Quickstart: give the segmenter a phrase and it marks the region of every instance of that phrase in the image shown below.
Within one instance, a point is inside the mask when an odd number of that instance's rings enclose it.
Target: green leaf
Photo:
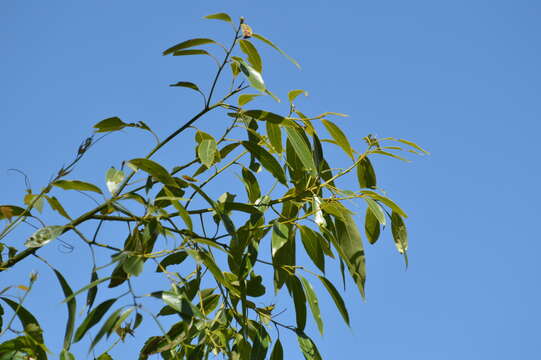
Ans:
[[[100,355],[96,360],[113,360],[113,359],[108,353],[104,353]]]
[[[39,343],[43,343],[42,331],[38,322],[34,316],[22,305],[8,298],[4,297],[0,297],[0,298],[9,305],[16,314],[22,325],[23,329],[35,329],[29,333],[32,338]]]
[[[166,55],[171,54],[179,50],[180,50],[206,44],[216,43],[214,40],[206,38],[194,38],[196,39],[191,39],[180,43],[173,46],[163,51],[163,55]]]
[[[181,81],[178,82],[169,86],[174,87],[180,87],[189,88],[198,92],[200,92],[200,90],[197,85],[191,82]]]
[[[64,226],[47,226],[36,231],[25,241],[24,246],[30,248],[41,247],[55,239],[63,233],[65,228]]]
[[[134,255],[128,255],[124,261],[122,263],[122,267],[125,272],[130,275],[134,276],[138,276],[142,273],[144,266],[144,258],[140,256]]]
[[[298,62],[285,53],[284,51],[279,48],[273,43],[268,39],[263,36],[262,35],[253,33],[252,36],[257,39],[263,42],[272,47],[279,52],[289,60],[296,66],[300,69],[301,68]]]
[[[62,349],[61,353],[60,354],[60,360],[76,360],[75,356],[72,353],[65,349]],[[99,357],[98,360],[100,360]]]
[[[211,19],[225,21],[231,23],[232,23],[232,19],[231,18],[228,14],[224,13],[218,13],[214,14],[208,15],[202,18],[207,19]]]
[[[0,220],[6,219],[10,220],[13,217],[22,215],[25,211],[25,209],[17,206],[11,205],[0,205]]]
[[[322,276],[318,276],[318,277],[325,287],[331,296],[335,304],[347,325],[350,326],[350,321],[348,312],[345,303],[340,294],[335,287],[329,280]]]
[[[116,297],[105,301],[101,303],[95,308],[90,312],[81,324],[76,330],[74,338],[74,342],[78,342],[84,337],[88,330],[98,323],[102,319],[105,314],[116,301]]]
[[[181,263],[188,257],[187,253],[183,251],[179,251],[181,252],[177,252],[170,254],[163,259],[159,264],[156,269],[156,272],[163,272],[167,267],[167,266],[180,264]]]
[[[215,154],[217,150],[217,145],[216,141],[212,138],[213,139],[206,139],[202,140],[197,149],[198,157],[202,164],[210,168],[214,162]]]
[[[58,180],[54,182],[51,184],[65,190],[93,191],[97,193],[102,194],[102,191],[96,186],[92,184],[85,182],[77,180]]]
[[[295,276],[289,276],[286,282],[286,285],[290,293],[293,298],[295,309],[296,325],[299,330],[304,330],[306,323],[307,314],[306,305],[306,296],[304,291],[302,285],[301,281]]]
[[[288,126],[285,127],[287,134],[289,140],[295,151],[295,152],[301,161],[305,169],[315,176],[316,174],[316,167],[314,161],[312,152],[310,147],[307,143],[304,138],[301,134],[301,130],[297,126],[293,127]]]
[[[122,170],[118,170],[113,167],[110,167],[106,173],[106,185],[110,193],[112,194],[116,193],[121,185],[125,178],[125,174]]]
[[[206,317],[187,299],[185,295],[179,294],[173,293],[175,292],[164,291],[161,297],[164,302],[172,308],[181,314],[187,317],[192,317],[195,315],[202,318]]]
[[[206,50],[198,49],[190,49],[188,50],[178,50],[172,53],[174,54],[171,55],[176,56],[181,56],[200,55],[205,55],[210,56],[210,55]]]
[[[357,175],[360,188],[372,188],[372,189],[376,188],[376,175],[371,163],[369,159],[365,155],[362,160],[358,162],[357,167]]]
[[[335,217],[335,224],[336,232],[335,241],[335,246],[341,257],[347,265],[348,269],[360,291],[362,297],[365,298],[364,284],[366,279],[365,258],[364,250],[360,234],[354,221],[348,213],[344,213],[341,218]]]
[[[289,235],[289,229],[286,224],[278,223],[273,223],[273,229],[271,245],[271,253],[273,258],[281,247],[282,248],[287,242]]]
[[[318,299],[314,290],[311,283],[303,277],[301,275],[300,279],[304,288],[313,317],[316,322],[319,331],[322,336],[323,334],[323,322],[321,316]]]
[[[243,116],[247,116],[257,120],[267,121],[272,123],[279,124],[283,123],[286,119],[284,117],[274,113],[262,110],[248,110],[243,112],[242,113]]]
[[[283,360],[283,348],[281,343],[279,339],[277,339],[273,348],[270,358],[270,360]]]
[[[138,159],[133,159],[128,162],[128,166],[130,166],[135,171],[139,169],[142,170],[155,178],[162,183],[169,186],[177,188],[179,187],[177,183],[165,168],[159,164],[151,160],[140,158],[136,158]]]
[[[263,79],[261,74],[251,66],[246,63],[242,59],[234,57],[234,58],[239,64],[240,69],[244,74],[247,78],[251,86],[260,91],[266,93],[266,87]]]
[[[93,348],[94,348],[104,335],[109,334],[114,330],[114,327],[119,319],[123,311],[123,307],[121,307],[112,314],[103,325],[93,340],[91,344],[89,349],[89,353],[91,352]]]
[[[346,136],[338,126],[332,122],[324,119],[322,121],[327,130],[336,142],[353,161],[354,157],[353,150],[350,144]]]
[[[395,212],[396,212],[400,215],[405,218],[407,218],[407,216],[405,212],[394,202],[390,199],[382,195],[378,194],[375,192],[367,190],[361,191],[362,194],[365,194],[369,196],[375,200],[381,201],[382,203],[386,205],[390,208]]]
[[[407,230],[404,222],[401,216],[397,213],[393,211],[391,218],[391,228],[394,241],[398,251],[402,254],[406,254],[408,246],[408,239]],[[406,259],[406,267],[407,265],[407,257]]]
[[[396,155],[392,153],[381,150],[374,150],[370,152],[374,154],[378,154],[390,157],[406,162],[410,162],[410,160],[404,158]]]
[[[106,278],[99,279],[94,281],[87,285],[82,288],[64,299],[62,302],[63,303],[69,302],[72,298],[87,290],[92,288],[98,285],[103,282],[107,281],[108,280],[112,278],[110,277],[104,277]]]
[[[397,141],[401,142],[402,143],[406,144],[420,151],[425,154],[429,154],[429,152],[425,150],[415,143],[404,139],[398,139]]]
[[[366,208],[365,227],[365,233],[367,237],[370,244],[374,244],[378,240],[380,233],[380,223],[378,219],[370,208]]]
[[[301,224],[299,227],[301,234],[301,239],[304,247],[307,253],[316,266],[324,273],[325,271],[325,263],[323,250],[321,246],[320,240],[316,237],[313,230]]]
[[[287,186],[286,178],[283,170],[278,161],[268,152],[260,146],[254,143],[246,141],[242,141],[242,145],[266,168],[279,182]]]
[[[87,295],[86,304],[89,309],[92,307],[96,297],[98,289],[97,287],[91,287],[87,293]],[[98,280],[98,275],[94,268],[91,274],[91,278],[90,281],[91,283],[97,280]]]
[[[275,152],[279,153],[280,155],[283,151],[282,135],[280,126],[270,121],[266,121],[266,127],[267,135],[271,144],[271,145]]]
[[[261,192],[259,184],[254,174],[247,168],[243,167],[242,170],[242,179],[245,186],[248,197],[250,203],[255,203],[261,196]]]
[[[308,97],[308,93],[307,92],[303,90],[298,89],[296,90],[292,90],[288,92],[288,98],[290,103],[292,104],[297,97],[302,94],[303,94]]]
[[[364,197],[364,199],[368,205],[369,208],[380,224],[384,226],[386,225],[385,214],[383,210],[379,204],[374,200],[372,198]]]
[[[102,132],[106,132],[117,131],[122,129],[127,126],[128,126],[128,124],[123,122],[120,118],[116,117],[112,117],[103,120],[94,125],[95,131],[98,133]]]
[[[193,224],[190,216],[188,212],[185,208],[179,201],[178,199],[174,199],[174,195],[172,191],[166,187],[164,187],[164,191],[168,196],[169,197],[171,202],[176,209],[183,220],[187,227],[190,231],[193,231]]]
[[[262,63],[261,58],[256,48],[255,47],[249,40],[244,40],[242,38],[239,42],[240,47],[241,51],[245,53],[247,55],[247,59],[250,64],[257,72],[261,73],[262,71]]]
[[[66,325],[64,344],[63,349],[67,351],[70,347],[72,340],[75,322],[76,312],[76,299],[72,298],[71,300],[67,302],[68,314],[68,319]],[[58,270],[54,269],[53,270],[62,288],[65,298],[73,294],[73,292],[71,288],[61,273]]]
[[[238,97],[238,103],[239,107],[241,107],[252,101],[255,98],[261,96],[261,94],[243,94]]]
[[[57,198],[53,196],[54,197],[46,197],[47,200],[49,204],[53,210],[58,212],[59,214],[68,219],[71,220],[71,218],[67,213],[66,211],[60,203]]]
[[[315,344],[305,333],[301,331],[297,331],[297,336],[299,345],[302,352],[306,360],[322,360],[321,356]]]

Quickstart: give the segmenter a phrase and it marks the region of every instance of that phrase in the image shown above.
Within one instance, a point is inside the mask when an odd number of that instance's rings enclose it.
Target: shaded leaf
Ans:
[[[283,348],[281,343],[279,339],[277,339],[273,348],[270,358],[270,360],[283,360]]]
[[[25,209],[17,206],[11,205],[0,205],[0,220],[6,219],[10,220],[13,217],[21,215],[25,212]]]
[[[128,124],[123,122],[120,118],[116,117],[113,117],[102,120],[94,125],[95,131],[99,133],[102,132],[108,132],[120,130],[127,126],[128,126]]]
[[[163,272],[168,266],[173,265],[177,265],[183,262],[187,257],[188,256],[186,252],[182,251],[181,252],[177,252],[170,254],[163,259],[159,264],[156,269],[156,272]]]
[[[280,126],[277,124],[270,121],[266,121],[266,127],[267,135],[273,149],[280,155],[283,151],[282,135]]]
[[[190,49],[188,50],[178,50],[172,53],[174,54],[171,55],[176,56],[181,56],[200,55],[206,55],[210,56],[210,55],[206,50],[198,49]]]
[[[74,297],[69,301],[67,302],[68,314],[68,319],[66,323],[66,327],[65,334],[63,350],[69,350],[72,340],[75,322],[76,312],[76,300]],[[70,297],[73,293],[71,288],[61,273],[58,270],[54,269],[53,270],[62,288],[65,297]]]
[[[272,238],[271,245],[271,253],[274,258],[279,249],[283,247],[287,243],[289,235],[289,229],[286,224],[278,223],[274,223],[272,228],[273,228]]]
[[[325,263],[323,250],[321,246],[320,240],[316,237],[315,232],[311,229],[301,224],[299,227],[301,234],[301,239],[304,247],[306,251],[310,258],[319,269],[323,272],[325,272]]]
[[[189,88],[196,91],[200,92],[200,90],[197,85],[191,82],[184,81],[180,81],[178,82],[169,86],[174,87],[180,87]]]
[[[374,200],[372,198],[364,197],[364,199],[368,205],[369,208],[372,213],[376,218],[380,224],[384,226],[386,225],[385,214],[383,210],[379,204]]]
[[[249,110],[242,112],[242,116],[247,116],[254,119],[268,121],[278,124],[282,123],[286,120],[285,118],[277,114],[263,110]]]
[[[397,213],[393,211],[391,218],[391,228],[394,241],[398,251],[402,254],[406,253],[408,246],[408,239],[407,230],[404,222],[401,216]]]
[[[157,163],[151,160],[140,158],[136,158],[138,159],[133,159],[128,162],[128,166],[135,170],[135,171],[139,169],[142,170],[155,178],[159,181],[166,185],[173,187],[179,187],[174,179],[164,167]]]
[[[301,331],[297,331],[297,337],[300,348],[306,360],[322,360],[321,356],[315,344],[305,333]]]
[[[87,295],[86,304],[89,309],[92,308],[95,298],[96,297],[98,288],[96,287],[91,287],[87,293]],[[98,275],[94,268],[91,274],[91,278],[90,281],[91,283],[98,280]]]
[[[4,297],[0,297],[0,298],[9,305],[16,314],[22,325],[23,329],[34,329],[29,334],[33,339],[39,343],[43,343],[42,331],[39,324],[37,320],[23,305],[16,302],[8,298]]]
[[[287,185],[287,183],[284,172],[278,161],[268,152],[260,146],[254,143],[246,141],[242,141],[242,145],[256,158],[257,158],[262,165],[282,184]]]
[[[380,233],[380,223],[379,221],[370,208],[366,208],[365,227],[365,233],[370,244],[374,244],[378,240]]]
[[[87,331],[95,325],[102,319],[105,314],[116,301],[118,299],[114,298],[113,299],[109,299],[101,303],[95,308],[91,311],[79,326],[76,331],[73,342],[79,342],[85,335]]]
[[[77,180],[58,180],[54,182],[51,184],[65,190],[93,191],[97,193],[102,194],[102,191],[96,186],[92,184],[85,182]]]
[[[333,284],[329,280],[322,276],[318,276],[318,277],[325,287],[331,296],[335,304],[347,325],[349,326],[350,322],[349,315],[345,303],[340,294]]]
[[[306,296],[304,291],[302,285],[301,281],[295,276],[289,276],[286,282],[286,285],[294,301],[296,321],[296,325],[299,330],[304,330],[306,323],[307,314],[306,303]]]
[[[376,188],[376,175],[371,163],[369,159],[365,155],[362,160],[358,162],[357,167],[357,175],[360,188],[372,188],[372,189]]]
[[[292,127],[288,126],[285,127],[287,134],[289,140],[295,151],[295,152],[302,163],[306,171],[310,171],[312,175],[316,176],[316,168],[311,149],[309,144],[305,140],[305,138],[301,135],[301,131],[298,126]]]

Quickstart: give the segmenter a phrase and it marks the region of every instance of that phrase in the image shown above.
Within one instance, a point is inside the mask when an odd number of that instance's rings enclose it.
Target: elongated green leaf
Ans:
[[[232,23],[232,19],[231,18],[228,14],[224,13],[215,13],[217,14],[213,14],[205,16],[204,19],[211,19],[225,21],[231,23]]]
[[[92,308],[94,302],[97,294],[98,288],[99,287],[91,287],[87,293],[86,304],[88,308],[88,309]],[[90,281],[91,283],[97,280],[98,280],[98,275],[95,269],[94,268],[91,274],[91,278]]]
[[[67,302],[68,314],[68,319],[66,323],[66,328],[65,332],[64,345],[63,350],[69,350],[72,340],[75,322],[76,312],[76,300],[74,297],[69,301]],[[62,288],[65,297],[68,297],[74,293],[71,288],[61,273],[58,270],[54,269],[53,270]]]
[[[216,43],[214,40],[206,38],[194,38],[196,39],[191,39],[180,43],[167,49],[163,52],[163,55],[166,55],[174,53],[176,51],[201,45],[207,44]]]
[[[255,98],[261,96],[261,94],[243,94],[238,97],[238,103],[239,107],[241,107],[252,101]]]
[[[354,158],[354,154],[346,135],[342,131],[337,125],[332,122],[328,120],[323,119],[322,121],[328,132],[332,136],[335,141],[353,161]]]
[[[360,234],[355,223],[349,214],[345,213],[341,218],[335,217],[335,226],[336,230],[335,239],[336,243],[334,244],[341,257],[345,262],[352,277],[358,287],[362,297],[365,298],[364,285],[366,277],[365,260],[365,254]]]
[[[89,350],[89,354],[92,350],[104,336],[112,331],[120,316],[124,309],[122,307],[118,309],[107,319],[107,320],[103,325],[91,343]]]
[[[104,277],[106,278],[99,279],[90,283],[74,293],[64,299],[62,302],[63,303],[69,302],[72,298],[87,290],[92,288],[98,285],[103,282],[104,282],[112,278],[110,277]]]
[[[240,47],[241,51],[245,53],[247,55],[247,59],[249,63],[254,69],[260,73],[262,72],[262,61],[260,56],[257,50],[253,44],[248,40],[244,40],[242,38],[239,42]]]
[[[235,57],[231,57],[239,63],[239,68],[247,78],[251,86],[260,91],[264,93],[266,92],[266,87],[262,75],[256,70],[251,66],[246,63],[243,59]]]
[[[118,299],[114,298],[113,299],[109,299],[101,303],[95,308],[90,312],[81,324],[77,329],[75,333],[74,340],[72,341],[76,342],[80,341],[85,335],[89,329],[95,325],[102,319],[105,314],[116,301]]]
[[[335,304],[347,325],[350,326],[350,321],[348,312],[344,301],[339,293],[333,284],[329,280],[322,276],[318,276],[318,277],[325,287],[331,296]]]
[[[159,164],[151,160],[140,158],[136,158],[138,159],[133,159],[128,162],[128,166],[135,170],[142,170],[155,178],[164,184],[175,188],[179,187],[173,178],[165,168]]]
[[[371,163],[368,157],[364,157],[361,161],[358,162],[357,167],[357,175],[360,188],[372,188],[372,189],[376,188],[376,175]]]
[[[365,233],[370,244],[374,244],[378,240],[380,233],[380,223],[378,219],[370,208],[366,208],[365,227]]]
[[[260,146],[254,143],[246,141],[242,141],[242,145],[262,164],[264,168],[268,170],[281,184],[287,185],[286,178],[283,170],[278,161],[268,152]]]
[[[309,145],[301,134],[301,130],[297,127],[290,127],[285,127],[287,134],[289,140],[295,151],[295,152],[301,161],[305,169],[315,176],[316,174],[316,167],[314,161],[312,152]]]
[[[118,170],[113,167],[109,168],[106,174],[106,185],[110,193],[113,194],[117,191],[124,180],[125,179],[125,175],[123,171],[122,170]]]
[[[185,208],[179,201],[178,199],[174,199],[174,195],[171,190],[170,190],[166,187],[164,187],[164,191],[168,196],[169,197],[171,202],[176,209],[183,220],[187,227],[190,231],[193,231],[193,224],[190,216],[188,212]]]
[[[277,339],[273,348],[270,358],[270,360],[283,360],[283,348],[281,343],[279,339]]]
[[[169,86],[174,87],[180,87],[189,88],[196,91],[200,92],[200,90],[197,85],[191,82],[184,81],[180,81],[178,82]]]
[[[361,191],[362,194],[365,194],[369,196],[375,200],[381,201],[384,204],[400,215],[405,218],[407,218],[406,214],[395,202],[388,198],[375,192],[367,190]]]
[[[429,152],[425,150],[415,143],[404,139],[398,139],[398,141],[408,145],[420,151],[425,154],[429,154]]]
[[[322,360],[321,356],[315,344],[305,333],[301,331],[297,331],[297,336],[299,345],[302,352],[306,360]]]
[[[287,120],[283,117],[277,114],[270,112],[262,110],[248,110],[243,112],[242,111],[242,115],[250,117],[258,120],[267,121],[274,123],[279,124]]]
[[[411,161],[407,159],[399,156],[392,153],[381,150],[374,150],[370,153],[378,154],[390,157],[406,162],[410,162]]]
[[[266,121],[266,129],[269,140],[274,151],[280,154],[283,152],[283,148],[282,137],[281,129],[279,125],[270,121]]]
[[[299,227],[301,234],[301,239],[304,247],[307,253],[316,266],[323,272],[325,272],[325,263],[323,250],[321,246],[320,240],[316,237],[313,230],[301,224]]]
[[[217,142],[213,139],[203,139],[198,146],[197,153],[198,151],[198,156],[202,164],[210,168],[214,162],[215,155],[217,150]]]
[[[162,272],[170,265],[176,265],[182,263],[187,257],[188,256],[186,252],[182,251],[181,252],[177,252],[170,254],[163,259],[159,264],[156,269],[156,272]]]
[[[17,317],[20,321],[24,329],[32,329],[32,331],[27,331],[31,337],[39,343],[43,343],[42,331],[40,326],[37,320],[25,307],[18,303],[8,298],[4,297],[0,297],[0,298],[9,305],[16,314]]]
[[[322,319],[317,296],[311,284],[308,280],[301,276],[300,279],[304,288],[313,317],[316,322],[319,331],[322,336],[323,334],[323,321]]]
[[[364,199],[368,205],[369,208],[380,224],[384,226],[386,225],[385,214],[383,210],[379,204],[374,200],[373,199],[368,197],[364,197]]]
[[[102,191],[96,186],[92,184],[85,182],[77,180],[58,180],[54,182],[51,184],[65,190],[93,191],[97,193],[102,194]]]
[[[271,253],[274,258],[279,249],[283,247],[287,243],[289,235],[289,229],[286,224],[278,223],[273,223],[273,229],[271,245]]]
[[[60,360],[76,360],[75,356],[72,353],[65,349],[62,349],[61,353],[60,354]],[[98,360],[103,360],[99,358],[98,358]],[[15,358],[14,360],[16,360]]]
[[[242,176],[243,182],[245,186],[249,201],[254,204],[261,196],[261,192],[259,184],[254,174],[247,168],[243,167],[242,170]]]
[[[205,316],[187,299],[185,295],[167,291],[164,291],[161,297],[164,302],[172,308],[184,316],[191,317],[195,315],[204,318]]]
[[[54,197],[46,197],[47,200],[52,209],[54,210],[64,217],[70,220],[71,220],[71,218],[63,207],[60,203],[57,198],[53,196]]]
[[[210,56],[210,55],[206,50],[198,49],[190,49],[188,50],[178,50],[172,53],[174,54],[171,55],[176,56],[181,56],[200,55],[205,55]]]
[[[285,52],[278,47],[272,42],[268,39],[263,36],[262,35],[253,33],[252,36],[257,39],[263,42],[272,47],[279,52],[289,60],[296,66],[300,69],[301,68],[298,62],[285,53]]]
[[[401,254],[405,254],[407,250],[408,246],[408,239],[407,230],[404,222],[401,216],[397,213],[393,211],[391,218],[391,228],[393,236],[397,249]],[[406,260],[407,262],[407,257]]]
[[[304,330],[306,323],[307,314],[306,303],[306,296],[304,291],[302,285],[301,281],[295,276],[289,276],[286,282],[286,285],[288,289],[290,294],[293,298],[295,308],[296,324],[298,330]]]
[[[142,256],[132,255],[128,255],[124,261],[122,261],[122,267],[125,273],[129,275],[135,276],[139,276],[142,272],[144,267],[144,259]]]

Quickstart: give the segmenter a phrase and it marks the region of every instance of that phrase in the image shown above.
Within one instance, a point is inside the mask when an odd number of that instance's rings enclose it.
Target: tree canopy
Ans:
[[[182,41],[162,51],[164,56],[209,58],[217,64],[207,89],[184,79],[169,86],[195,92],[204,104],[196,115],[185,114],[184,124],[162,138],[153,131],[150,124],[111,117],[94,124],[93,134],[82,142],[71,162],[60,168],[52,180],[39,191],[28,188],[21,204],[0,204],[0,219],[4,224],[0,234],[0,271],[6,276],[16,269],[29,272],[28,285],[12,284],[0,291],[0,359],[44,359],[55,357],[44,342],[40,318],[48,314],[35,314],[24,304],[39,276],[30,271],[32,261],[44,262],[56,276],[67,312],[61,359],[75,359],[75,354],[90,352],[99,360],[111,359],[110,349],[121,346],[127,335],[140,339],[139,359],[159,353],[163,359],[206,359],[213,356],[228,359],[284,359],[281,336],[295,336],[306,359],[321,359],[313,335],[305,332],[307,321],[313,321],[322,335],[325,329],[318,298],[329,295],[346,325],[352,325],[339,285],[326,276],[329,266],[335,266],[345,285],[352,280],[360,299],[365,297],[366,270],[363,237],[373,245],[388,225],[397,250],[407,264],[408,237],[405,224],[406,212],[386,194],[378,181],[372,161],[380,155],[406,161],[402,153],[425,154],[423,149],[409,140],[369,135],[351,139],[339,124],[347,115],[334,112],[311,114],[298,108],[297,100],[308,92],[294,88],[282,100],[267,87],[260,47],[279,52],[298,68],[299,63],[244,20],[235,21],[226,13],[206,15],[205,19],[222,21],[232,34],[229,45],[204,37]],[[103,136],[126,136],[122,130],[147,132],[156,142],[143,157],[131,158],[104,170],[102,185],[75,178],[73,172]],[[72,233],[87,246],[94,265],[88,269],[88,285],[75,290],[70,284],[70,274],[61,273],[55,265],[40,255],[40,248],[61,240],[66,233]],[[96,205],[77,214],[63,205],[63,194],[72,191],[99,198]],[[157,151],[177,151],[180,138],[184,147],[193,140],[193,151],[185,151],[173,168],[153,159]],[[261,96],[286,103],[288,110],[283,115],[255,105]],[[206,132],[201,119],[216,112],[224,119],[221,133]],[[291,319],[277,318],[285,310],[268,301],[277,292],[288,296]],[[157,283],[151,293],[138,292],[138,284],[162,276],[167,286]],[[325,155],[331,147],[342,150],[347,165]],[[12,235],[17,226],[30,230],[24,244]],[[155,336],[139,338],[140,325],[156,327]],[[343,189],[344,178],[353,177],[359,186]],[[54,212],[64,221],[50,224],[46,212]],[[354,213],[347,205],[353,203],[362,205],[363,214]],[[221,183],[222,192],[208,191],[209,184]],[[315,281],[326,290],[326,294],[315,292]],[[110,225],[120,230],[111,236],[106,227]],[[88,347],[84,350],[77,344],[87,338]],[[119,231],[123,231],[122,246],[118,246]],[[309,262],[299,262],[300,254]]]

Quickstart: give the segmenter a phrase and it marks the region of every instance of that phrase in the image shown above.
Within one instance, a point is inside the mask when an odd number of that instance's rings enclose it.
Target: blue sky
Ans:
[[[201,20],[203,15],[223,11],[246,18],[255,31],[268,36],[303,65],[300,71],[272,51],[262,50],[267,85],[284,100],[289,89],[306,89],[310,94],[298,105],[307,114],[335,111],[349,114],[348,120],[337,120],[352,139],[360,139],[368,133],[414,140],[432,153],[429,157],[413,158],[413,163],[374,159],[381,186],[409,213],[410,268],[406,271],[388,233],[374,246],[367,246],[367,301],[362,304],[352,286],[345,294],[352,320],[351,330],[343,324],[331,301],[321,296],[327,332],[321,339],[313,326],[309,328],[325,358],[414,359],[533,359],[538,352],[540,245],[536,224],[541,220],[538,208],[540,179],[538,139],[541,110],[541,42],[541,4],[536,1],[311,1],[208,1],[199,3],[178,1],[97,1],[87,2],[49,1],[4,1],[0,3],[0,37],[2,60],[0,71],[0,141],[4,150],[0,162],[1,203],[20,204],[25,190],[23,178],[7,169],[16,168],[28,174],[35,192],[46,183],[60,166],[68,161],[96,122],[115,115],[129,122],[144,121],[162,136],[176,127],[199,107],[199,97],[166,85],[182,80],[201,82],[206,89],[211,61],[161,57],[162,50],[187,38],[212,36],[225,41],[230,37],[226,24]],[[101,184],[107,167],[143,154],[151,141],[146,135],[133,131],[104,138],[72,176]],[[40,271],[40,280],[27,306],[42,316],[45,329],[65,317],[65,305],[46,297],[51,288],[60,291],[48,269],[28,258],[24,271],[2,273],[0,288],[14,282],[23,283],[31,269]],[[42,250],[63,271],[78,275],[73,287],[82,287],[87,279],[87,249],[81,245],[68,255],[55,246]],[[191,149],[178,142],[168,155],[159,153],[157,159],[172,163]],[[52,351],[58,351],[64,328],[63,323],[47,337]],[[20,229],[7,242],[19,246],[31,228]],[[74,212],[93,203],[76,196],[69,200]],[[213,129],[224,117],[214,117],[200,127]],[[278,112],[287,112],[287,106],[261,101]],[[291,342],[287,359],[301,359]],[[86,345],[73,348],[84,359]],[[119,359],[130,355],[112,352]]]

